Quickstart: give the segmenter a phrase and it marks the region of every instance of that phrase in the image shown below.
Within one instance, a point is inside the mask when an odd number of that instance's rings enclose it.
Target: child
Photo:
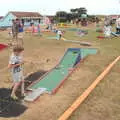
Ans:
[[[104,31],[105,37],[110,37],[112,31],[112,27],[109,25],[105,25],[104,27]]]
[[[59,30],[57,32],[57,40],[60,40],[62,36],[62,32],[63,31]]]
[[[17,99],[18,99],[15,93],[16,93],[17,90],[20,85],[21,85],[21,94],[24,95],[24,84],[23,71],[22,64],[23,66],[23,62],[22,55],[21,57],[23,50],[24,52],[24,48],[19,46],[17,46],[13,48],[13,54],[11,55],[9,63],[8,68],[12,69],[11,70],[13,81],[13,87],[11,95],[12,98],[16,100]]]
[[[35,32],[35,28],[34,23],[31,23],[32,32],[32,36]]]
[[[41,34],[40,25],[39,23],[37,27],[38,31],[38,34],[41,35],[40,32]]]

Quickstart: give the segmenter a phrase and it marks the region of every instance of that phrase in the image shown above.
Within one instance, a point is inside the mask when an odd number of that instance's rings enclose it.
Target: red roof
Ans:
[[[117,19],[119,16],[120,15],[111,15],[112,19]]]
[[[27,17],[43,17],[37,12],[19,12],[13,11],[15,12],[12,11],[8,13],[11,13],[18,18]]]
[[[54,18],[54,16],[46,16],[51,20],[55,19]]]

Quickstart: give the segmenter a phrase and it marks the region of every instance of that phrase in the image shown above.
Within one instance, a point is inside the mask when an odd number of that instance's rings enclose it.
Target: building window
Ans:
[[[31,19],[27,19],[24,21],[28,22],[31,22]]]

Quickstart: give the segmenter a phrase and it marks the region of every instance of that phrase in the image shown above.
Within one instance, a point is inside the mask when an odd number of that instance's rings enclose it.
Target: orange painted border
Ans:
[[[100,82],[110,71],[115,64],[120,60],[120,56],[118,56],[112,63],[107,66],[107,68],[105,68],[105,69],[96,79],[83,93],[80,97],[78,97],[75,101],[63,114],[63,116],[62,114],[58,120],[67,120],[72,114],[81,104],[81,102],[82,104],[89,95],[96,87]]]

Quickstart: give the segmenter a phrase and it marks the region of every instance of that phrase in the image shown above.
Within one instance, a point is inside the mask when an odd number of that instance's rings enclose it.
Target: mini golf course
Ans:
[[[32,92],[29,92],[27,96],[25,98],[26,101],[33,101],[37,99],[41,94],[46,93],[46,92],[51,94],[56,92],[57,90],[63,83],[67,78],[73,71],[76,67],[77,64],[87,56],[89,55],[93,55],[97,53],[97,49],[93,48],[69,48],[66,52],[62,59],[56,67],[51,70],[38,80],[36,81],[27,88],[27,89],[31,91]]]
[[[85,46],[90,46],[93,45],[89,42],[86,42],[82,41],[82,42],[74,40],[68,40],[64,38],[61,39],[65,42],[68,42],[75,43]]]

